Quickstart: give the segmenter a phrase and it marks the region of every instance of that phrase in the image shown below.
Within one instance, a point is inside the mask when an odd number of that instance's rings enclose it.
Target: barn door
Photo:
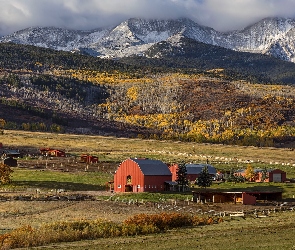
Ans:
[[[281,173],[274,173],[273,176],[273,182],[282,182],[282,178]]]

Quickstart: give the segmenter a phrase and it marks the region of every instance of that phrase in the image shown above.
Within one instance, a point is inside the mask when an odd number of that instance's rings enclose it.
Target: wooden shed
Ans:
[[[286,172],[279,169],[273,169],[275,170],[270,170],[268,174],[269,176],[268,175],[269,182],[285,182],[287,180],[286,173]]]
[[[149,192],[164,191],[166,186],[165,182],[172,180],[172,175],[167,165],[159,160],[155,160],[143,158],[131,158],[122,162],[119,166],[114,176],[114,192]]]
[[[281,201],[282,199],[282,191],[276,190],[278,191],[251,191],[247,190],[233,191],[229,191],[207,190],[203,190],[201,191],[193,191],[193,197],[194,201],[201,202],[223,203],[228,202],[236,204],[236,203],[240,203],[246,205],[254,205],[259,201]]]
[[[98,157],[96,156],[91,155],[87,154],[82,154],[80,158],[81,161],[87,163],[97,163],[98,161]]]
[[[63,157],[67,156],[66,155],[64,151],[58,149],[46,148],[40,148],[40,153],[45,156]]]
[[[18,163],[17,164],[17,160],[12,157],[7,157],[9,158],[4,159],[3,163],[8,166],[13,167],[17,167]]]

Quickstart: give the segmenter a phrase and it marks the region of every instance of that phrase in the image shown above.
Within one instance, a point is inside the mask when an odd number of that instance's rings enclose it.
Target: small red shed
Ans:
[[[65,157],[66,156],[64,151],[59,150],[55,149],[49,151],[49,156],[61,157]]]
[[[86,163],[97,163],[98,161],[98,157],[87,154],[82,154],[80,158],[81,160],[82,161]]]
[[[61,157],[65,157],[66,155],[64,151],[56,149],[48,148],[40,148],[40,153],[45,156],[50,156]]]
[[[275,170],[270,170],[268,174],[269,176],[269,182],[285,182],[287,180],[286,176],[286,172],[279,169],[273,169]]]
[[[164,191],[166,186],[164,182],[168,182],[172,180],[172,175],[167,165],[160,160],[156,160],[141,158],[131,158],[122,162],[119,166],[114,176],[114,192],[149,192]]]

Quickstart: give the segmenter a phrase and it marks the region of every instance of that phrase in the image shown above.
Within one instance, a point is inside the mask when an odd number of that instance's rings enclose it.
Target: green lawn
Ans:
[[[105,183],[112,178],[112,175],[107,173],[101,172],[79,172],[75,173],[65,172],[60,172],[45,170],[35,170],[23,169],[15,168],[12,177],[12,183],[8,185],[3,186],[3,188],[13,190],[23,190],[29,188],[35,188],[47,190],[56,189],[64,189],[70,191],[91,191],[106,190]]]

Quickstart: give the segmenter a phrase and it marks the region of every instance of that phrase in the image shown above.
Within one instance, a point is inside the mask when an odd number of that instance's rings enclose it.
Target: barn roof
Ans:
[[[4,150],[3,153],[4,154],[7,156],[19,156],[20,154],[21,153],[17,150]]]
[[[167,175],[171,176],[172,174],[166,164],[159,160],[145,159],[131,158],[132,161],[136,162],[143,173],[145,175],[155,175],[160,176],[158,175],[163,175],[167,176]]]
[[[203,168],[206,166],[208,167],[208,170],[209,174],[215,174],[217,173],[216,168],[209,164],[195,164],[189,163],[191,164],[186,164],[187,175],[188,174],[200,174]]]

